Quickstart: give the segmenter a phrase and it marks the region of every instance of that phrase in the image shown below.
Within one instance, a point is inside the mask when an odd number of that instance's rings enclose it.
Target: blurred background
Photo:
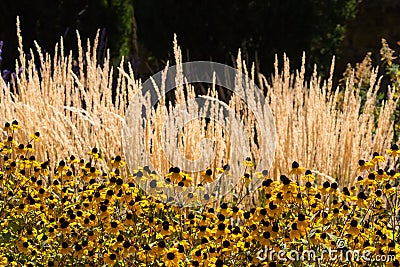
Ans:
[[[16,15],[20,16],[22,33],[25,52],[34,47],[33,40],[37,41],[44,51],[53,53],[55,44],[63,37],[66,51],[72,50],[74,56],[77,51],[76,29],[79,31],[84,44],[87,38],[93,41],[97,31],[100,29],[99,62],[107,49],[110,49],[113,63],[118,65],[122,56],[133,65],[137,76],[145,78],[161,69],[167,60],[171,60],[173,53],[172,49],[173,33],[177,34],[179,43],[182,47],[184,61],[193,60],[211,60],[232,65],[240,47],[247,61],[256,62],[257,70],[267,75],[272,71],[275,55],[281,60],[284,51],[289,57],[293,68],[300,67],[302,53],[306,51],[308,71],[312,70],[314,64],[318,65],[319,75],[326,75],[329,69],[332,56],[336,55],[336,73],[340,76],[345,71],[347,63],[361,62],[367,52],[372,52],[371,57],[374,64],[380,65],[379,50],[381,46],[381,38],[385,38],[393,49],[397,49],[400,38],[400,0],[302,0],[244,0],[184,0],[47,0],[35,1],[27,0],[14,0],[0,3],[0,38],[3,42],[0,65],[0,70],[14,69],[17,56]]]

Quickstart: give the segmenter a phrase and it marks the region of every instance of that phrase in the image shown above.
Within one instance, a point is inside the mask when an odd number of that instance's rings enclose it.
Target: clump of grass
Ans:
[[[44,137],[41,143],[36,149],[38,157],[53,164],[61,158],[65,158],[70,154],[82,155],[91,147],[99,148],[101,156],[110,161],[110,155],[122,154],[122,142],[121,131],[128,104],[132,102],[135,94],[141,90],[141,81],[136,79],[130,64],[125,69],[123,60],[117,70],[111,66],[108,53],[101,68],[97,61],[97,37],[92,45],[88,39],[85,52],[78,34],[78,58],[74,58],[71,52],[64,51],[62,38],[56,47],[54,56],[42,53],[40,46],[36,44],[36,51],[30,50],[32,58],[28,60],[24,51],[18,22],[17,22],[20,55],[15,69],[23,69],[10,84],[1,83],[0,98],[0,117],[10,121],[17,119],[23,127],[22,133],[17,133],[17,137],[27,136],[30,132],[40,131]],[[380,105],[378,118],[374,121],[375,104],[379,82],[376,68],[371,73],[365,103],[362,110],[360,92],[355,85],[355,75],[354,70],[346,81],[345,91],[341,93],[332,86],[334,64],[332,64],[330,78],[326,81],[322,81],[315,71],[309,82],[305,78],[304,60],[302,69],[293,73],[290,69],[288,57],[284,57],[284,63],[281,72],[276,60],[274,74],[270,78],[255,73],[254,68],[248,69],[239,54],[236,67],[254,80],[258,80],[260,85],[266,92],[266,99],[274,115],[277,132],[277,146],[273,164],[270,170],[271,177],[278,177],[294,159],[322,176],[316,180],[321,183],[327,179],[354,184],[358,159],[367,158],[374,152],[382,153],[384,148],[390,146],[393,135],[393,130],[391,117],[396,107],[396,102],[390,89],[387,99]],[[195,159],[199,157],[199,151],[194,148],[206,137],[216,140],[217,153],[212,165],[214,169],[229,161],[230,145],[235,143],[224,134],[224,129],[217,124],[210,124],[205,127],[205,121],[196,120],[182,132],[180,148],[188,159]],[[161,129],[168,112],[166,104],[162,102],[153,112],[151,122],[146,135],[146,144],[152,144],[153,152],[148,151],[156,168],[167,172],[171,164],[161,151],[163,147],[171,144],[161,144]],[[232,97],[229,105],[239,114],[244,114],[242,118],[249,132],[249,144],[253,162],[266,155],[260,155],[259,145],[253,140],[258,131],[253,128],[256,122],[247,108],[238,98]],[[177,103],[181,103],[194,96],[194,88],[186,84],[175,91]],[[174,49],[176,65],[183,64],[180,48],[175,40]],[[131,154],[140,155],[142,147],[133,145]],[[112,87],[114,72],[116,72],[116,88],[114,93]],[[207,94],[211,96],[217,96],[216,91],[210,88]],[[250,92],[255,89],[249,86],[243,89]],[[140,156],[135,164],[141,165]],[[183,78],[178,72],[177,80]]]
[[[278,145],[273,168],[274,174],[278,175],[291,162],[295,159],[299,159],[300,163],[309,166],[318,171],[324,170],[325,174],[344,183],[354,183],[356,165],[359,158],[367,158],[375,152],[382,153],[384,148],[390,146],[393,136],[393,122],[391,117],[395,110],[397,101],[394,97],[394,91],[389,89],[387,99],[377,108],[377,97],[380,81],[377,76],[377,68],[373,69],[367,81],[357,79],[354,69],[346,80],[345,89],[341,91],[332,87],[334,65],[332,62],[330,78],[326,81],[321,81],[316,72],[309,81],[305,81],[304,62],[305,58],[303,56],[303,66],[301,70],[294,73],[290,72],[289,59],[285,57],[282,71],[277,70],[279,65],[275,62],[275,73],[270,84],[263,75],[259,75],[260,82],[267,91],[267,97],[275,117],[278,137]],[[366,91],[365,104],[356,81],[370,84]],[[378,113],[377,120],[374,113]]]

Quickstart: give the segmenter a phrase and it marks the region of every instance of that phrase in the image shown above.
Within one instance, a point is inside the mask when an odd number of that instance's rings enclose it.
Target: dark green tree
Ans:
[[[43,0],[39,1],[21,0],[16,1],[4,1],[0,6],[0,23],[1,31],[0,40],[4,40],[3,55],[3,64],[0,68],[13,68],[15,59],[17,56],[16,21],[16,17],[20,16],[22,34],[25,48],[33,48],[33,40],[37,41],[45,51],[52,52],[56,42],[60,41],[60,36],[64,37],[65,49],[73,49],[76,53],[76,37],[75,30],[79,30],[81,37],[84,41],[83,44],[86,44],[86,38],[93,40],[98,29],[102,30],[102,42],[100,45],[103,51],[107,48],[111,49],[112,57],[116,63],[123,56],[127,57],[132,56],[133,57],[137,54],[136,33],[136,25],[134,17],[132,1],[128,0]]]
[[[177,33],[180,42],[184,48],[189,50],[189,60],[203,59],[230,63],[240,47],[249,60],[259,60],[262,71],[271,71],[275,54],[287,53],[296,68],[300,65],[302,53],[306,52],[310,68],[315,62],[319,65],[329,67],[333,55],[344,36],[346,22],[355,16],[357,5],[357,0],[306,0],[302,1],[290,0],[220,0],[216,1],[204,0],[188,0],[184,1],[170,0],[159,1],[155,0],[132,0],[136,9],[136,17],[138,24],[138,38],[141,44],[149,50],[151,56],[164,59],[169,58],[166,51],[170,51],[173,33]]]

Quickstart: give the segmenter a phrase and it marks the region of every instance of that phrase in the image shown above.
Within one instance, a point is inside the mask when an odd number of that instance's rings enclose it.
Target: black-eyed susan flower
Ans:
[[[25,151],[31,153],[33,153],[35,151],[32,144],[30,143],[29,142],[26,146],[26,147]]]
[[[359,164],[358,169],[361,173],[363,171],[367,171],[369,170],[375,165],[371,163],[371,162],[363,160],[359,160]]]
[[[302,230],[302,232],[306,230],[309,224],[308,218],[307,220],[306,217],[304,214],[300,213],[301,214],[298,214],[296,222],[297,223],[297,227],[301,232]]]
[[[112,221],[108,224],[106,229],[109,233],[116,234],[117,234],[124,229],[124,225],[120,222],[116,220],[115,220],[113,221]]]
[[[292,168],[289,170],[289,174],[292,175],[300,175],[304,172],[305,168],[300,166],[298,162],[294,161],[292,164]]]
[[[98,148],[95,147],[91,149],[92,150],[87,153],[87,154],[91,156],[94,160],[101,161],[102,159],[100,151],[99,152]]]
[[[117,157],[111,159],[111,164],[112,168],[121,168],[125,166],[126,164],[126,162],[122,160],[121,156],[117,155],[119,156],[115,156]]]
[[[192,259],[198,262],[201,262],[203,258],[203,256],[202,258],[203,253],[201,249],[195,249],[190,252],[191,256]]]
[[[358,220],[352,219],[350,222],[349,226],[347,230],[348,233],[354,236],[358,235],[360,231],[360,226],[357,221]]]
[[[393,144],[390,149],[386,150],[386,153],[390,154],[393,157],[395,157],[399,155],[400,154],[400,150],[397,144]]]
[[[385,160],[384,156],[380,156],[378,152],[374,152],[373,155],[373,157],[370,161],[371,163],[375,165],[381,163],[385,161]]]
[[[73,155],[71,155],[68,159],[68,164],[70,165],[74,164],[79,163],[79,159],[78,159]]]
[[[90,167],[88,172],[87,175],[88,178],[91,179],[99,177],[101,173],[100,170],[99,170],[94,167]]]
[[[218,212],[222,214],[226,217],[231,217],[232,212],[231,208],[229,208],[227,203],[223,202],[217,210],[217,212]]]
[[[325,181],[321,187],[319,187],[319,191],[322,195],[326,195],[330,193],[331,187],[331,185],[329,181]]]
[[[0,255],[0,266],[5,266],[3,267],[8,266],[9,266],[9,263],[8,258],[2,255]]]
[[[189,176],[190,175],[184,174],[181,181],[182,182],[184,187],[188,187],[192,185],[193,179]]]
[[[117,255],[116,253],[108,252],[103,255],[103,259],[104,263],[110,266],[114,266],[115,262],[116,264],[117,259]]]
[[[69,243],[66,241],[65,241],[61,243],[60,252],[63,255],[68,255],[72,254],[73,250]]]
[[[4,155],[7,155],[12,153],[13,149],[11,148],[13,147],[5,146],[1,149],[1,153]]]
[[[292,240],[295,239],[300,239],[302,234],[298,227],[297,222],[295,222],[290,225],[290,237]]]
[[[136,249],[132,241],[128,240],[124,240],[124,242],[122,244],[122,257],[127,258],[129,258],[129,256],[136,252]]]
[[[321,213],[320,211],[320,215],[319,218],[317,222],[321,225],[325,225],[329,224],[332,220],[332,214],[331,214],[326,211],[322,211]]]
[[[362,191],[358,193],[356,200],[357,206],[365,208],[368,204],[366,200],[369,198],[366,196],[365,192]]]
[[[4,127],[3,125],[3,130],[7,132],[9,129],[10,131],[11,124],[9,122],[5,122]]]
[[[36,132],[32,134],[30,134],[31,139],[33,140],[31,141],[38,142],[40,141],[40,132]]]
[[[165,265],[169,267],[178,266],[178,264],[181,258],[182,258],[182,254],[180,253],[179,253],[178,249],[173,247],[173,248],[168,249],[168,250],[164,256],[163,258]]]
[[[244,210],[243,212],[243,210],[238,208],[239,207],[234,206],[233,208],[232,206],[232,218],[235,220],[239,218],[240,219],[244,218],[243,217]]]
[[[16,146],[14,150],[18,155],[23,154],[26,152],[26,149],[24,144],[20,144]]]
[[[61,160],[58,165],[56,169],[56,174],[59,175],[65,175],[68,170],[68,166],[67,166],[65,161],[63,160]]]
[[[172,167],[174,168],[170,168],[169,172],[166,176],[166,178],[170,180],[173,183],[177,183],[181,182],[181,181],[183,177],[183,172],[182,174],[179,167]]]
[[[301,178],[300,179],[310,183],[314,182],[315,178],[315,177],[310,170],[306,170],[305,173],[305,175],[301,176]]]
[[[19,252],[25,253],[27,254],[32,248],[32,246],[26,237],[20,237],[18,241],[16,242],[16,246]]]
[[[252,160],[251,157],[246,157],[246,158],[243,162],[243,164],[247,167],[253,167],[254,165]]]
[[[211,183],[213,181],[213,177],[212,175],[213,173],[211,169],[207,169],[206,171],[202,172],[201,173],[202,181],[204,181],[206,183]]]
[[[242,178],[244,181],[247,186],[250,182],[251,182],[252,178],[250,174],[248,173],[244,173],[244,176],[243,174]]]
[[[40,173],[41,168],[49,170],[50,162],[39,162],[25,153],[17,156],[12,153],[0,157],[0,206],[5,217],[0,223],[3,242],[8,243],[0,248],[0,256],[6,255],[8,266],[21,266],[94,265],[128,265],[134,262],[135,266],[144,266],[154,263],[166,267],[166,261],[173,266],[185,265],[194,266],[275,266],[273,262],[262,262],[253,254],[265,245],[271,247],[278,252],[282,243],[289,249],[299,249],[303,246],[320,246],[336,249],[335,236],[345,239],[349,249],[356,250],[373,247],[376,254],[399,255],[400,249],[395,239],[395,226],[391,216],[397,212],[396,205],[390,205],[397,186],[398,175],[394,169],[381,169],[375,166],[358,178],[355,185],[338,190],[338,182],[321,183],[321,187],[312,184],[311,172],[307,171],[298,184],[284,175],[274,181],[276,177],[265,177],[260,191],[263,197],[250,208],[242,203],[233,202],[227,197],[214,209],[210,204],[188,210],[166,204],[145,195],[131,174],[127,176],[117,168],[110,171],[105,170],[102,175],[90,177],[90,168],[99,169],[99,163],[90,161],[77,165],[78,159],[70,157],[65,163],[69,170],[61,176],[57,172]],[[157,187],[163,188],[166,183],[145,166],[137,169],[133,173],[146,179],[146,184],[150,189],[153,180]],[[207,191],[191,190],[192,197],[202,197]],[[186,180],[187,174],[179,172],[180,179],[174,186]],[[321,259],[321,264],[329,265],[329,257]],[[164,259],[169,252],[173,252],[174,258]],[[81,171],[86,179],[78,179]],[[21,143],[12,138],[16,145]]]
[[[18,121],[16,120],[14,120],[11,124],[10,129],[11,131],[15,131],[22,128],[20,127],[22,126],[20,126]]]
[[[396,192],[396,188],[392,186],[390,182],[389,181],[385,183],[384,182],[384,186],[383,191],[385,195],[390,196]]]
[[[170,235],[173,231],[173,229],[169,222],[170,221],[163,221],[161,225],[159,225],[160,233],[164,236]]]

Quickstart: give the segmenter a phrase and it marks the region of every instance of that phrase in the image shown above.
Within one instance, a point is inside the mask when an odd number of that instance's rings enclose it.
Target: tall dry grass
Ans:
[[[30,50],[31,57],[28,61],[24,51],[18,20],[17,24],[20,56],[16,64],[16,71],[22,66],[22,71],[10,85],[1,81],[0,102],[0,118],[4,121],[18,120],[23,127],[21,135],[27,135],[36,131],[41,132],[42,141],[35,148],[41,160],[49,160],[53,163],[72,154],[82,156],[93,147],[99,147],[105,160],[113,156],[122,154],[122,126],[127,107],[136,92],[141,89],[141,81],[135,78],[131,65],[125,72],[123,61],[117,69],[110,65],[110,58],[108,53],[101,68],[97,61],[97,35],[93,44],[88,40],[85,53],[78,33],[78,58],[74,59],[71,52],[64,51],[62,38],[56,47],[54,56],[42,53],[40,46],[36,44],[36,51]],[[299,71],[291,72],[288,58],[284,57],[284,67],[280,70],[276,59],[275,72],[271,77],[254,73],[254,67],[249,70],[239,56],[237,62],[238,69],[256,80],[267,93],[266,98],[274,115],[277,132],[277,143],[275,159],[270,172],[272,177],[288,172],[288,167],[295,159],[303,166],[324,174],[321,179],[336,179],[344,183],[351,183],[356,176],[356,169],[359,159],[368,159],[374,151],[381,153],[390,146],[392,139],[392,125],[391,116],[397,104],[390,89],[388,99],[382,103],[376,124],[374,120],[375,106],[379,81],[376,68],[372,72],[364,109],[360,111],[362,99],[355,85],[354,72],[347,81],[343,94],[332,86],[334,64],[332,64],[330,79],[323,81],[315,72],[310,80],[306,80],[304,64]],[[228,161],[229,145],[234,142],[223,135],[224,129],[217,125],[209,124],[206,131],[204,121],[192,121],[183,131],[179,148],[188,158],[195,159],[200,155],[195,145],[205,136],[216,140],[217,153],[212,165],[220,166]],[[161,149],[161,138],[162,126],[159,122],[164,122],[168,114],[168,107],[163,102],[153,114],[151,125],[147,132],[148,144],[152,144],[152,159],[156,166],[166,170],[170,165]],[[185,102],[185,97],[194,97],[194,88],[188,84],[175,90],[177,103]],[[230,106],[241,113],[245,108],[244,103],[233,96]],[[175,41],[175,59],[178,66],[182,63],[181,50]],[[112,81],[114,72],[118,72],[115,101],[112,97]],[[260,157],[257,146],[252,141],[251,146],[254,158]],[[213,85],[208,92],[208,96],[218,96]],[[256,122],[250,115],[246,120],[249,127]],[[140,153],[142,148],[133,146],[131,152]],[[73,67],[79,67],[80,76],[74,74]],[[13,94],[10,90],[11,86],[18,88],[18,92]],[[247,90],[253,90],[250,86]]]
[[[310,81],[305,81],[304,56],[302,69],[291,74],[289,66],[289,59],[284,56],[284,65],[282,71],[278,71],[278,66],[275,62],[275,71],[270,84],[263,75],[259,75],[260,83],[267,91],[267,98],[275,116],[279,142],[274,165],[274,174],[285,171],[292,161],[297,160],[302,165],[329,176],[346,184],[354,182],[357,175],[358,159],[369,160],[375,151],[381,154],[390,147],[393,136],[393,125],[392,116],[395,109],[397,100],[393,99],[394,91],[388,87],[388,96],[379,109],[376,105],[378,89],[380,85],[377,68],[373,69],[369,78],[369,87],[367,92],[364,106],[362,108],[362,96],[360,95],[361,81],[356,85],[354,69],[346,82],[344,91],[340,92],[338,88],[333,88],[334,63],[332,63],[330,75],[328,81],[322,81],[315,71]],[[375,118],[374,112],[379,111],[379,116]]]
[[[121,154],[121,130],[124,113],[129,96],[125,89],[127,89],[126,79],[119,75],[116,99],[114,104],[112,100],[112,75],[115,70],[109,65],[110,55],[105,58],[103,68],[100,68],[96,60],[97,35],[94,44],[87,42],[87,52],[83,51],[81,41],[78,33],[78,59],[74,60],[71,52],[65,54],[62,38],[56,48],[54,57],[42,53],[40,47],[36,44],[36,52],[30,50],[31,59],[27,60],[23,49],[21,34],[17,22],[20,58],[16,63],[16,72],[22,66],[22,71],[13,82],[17,89],[17,93],[10,92],[11,85],[1,81],[0,110],[2,121],[10,121],[17,119],[23,127],[22,134],[26,135],[38,130],[43,138],[36,148],[38,154],[42,160],[50,159],[52,163],[66,157],[71,154],[78,155],[83,155],[93,147],[99,147],[106,158],[116,154]],[[73,69],[76,65],[80,70],[79,78],[74,74]],[[39,57],[39,67],[35,65],[36,57]],[[133,95],[133,87],[128,91]]]

